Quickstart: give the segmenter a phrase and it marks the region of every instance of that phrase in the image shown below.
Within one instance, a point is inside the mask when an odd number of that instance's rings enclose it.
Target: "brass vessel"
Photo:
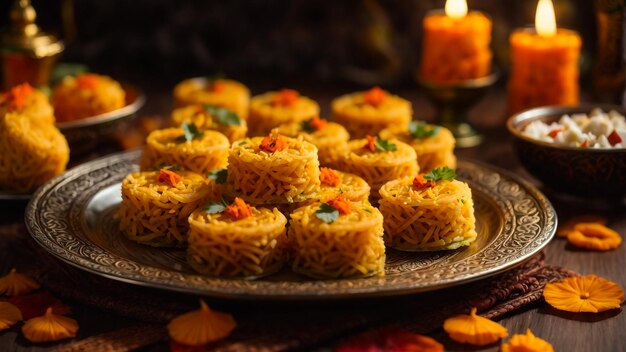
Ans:
[[[1,40],[0,56],[2,64],[2,84],[5,89],[27,81],[34,86],[43,86],[47,84],[54,64],[64,49],[64,43],[54,36],[41,31],[35,22],[36,18],[36,13],[29,0],[16,0],[10,12],[10,24],[7,30],[2,33]]]

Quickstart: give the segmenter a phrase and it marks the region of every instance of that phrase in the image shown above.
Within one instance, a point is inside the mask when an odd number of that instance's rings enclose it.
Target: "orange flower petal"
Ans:
[[[381,88],[376,86],[365,92],[363,94],[364,101],[365,103],[376,107],[380,105],[385,101],[387,97],[387,93],[382,89]]]
[[[588,275],[581,277],[570,277],[555,283],[550,283],[545,286],[543,293],[544,298],[548,304],[557,309],[572,312],[591,312],[596,313],[619,308],[624,300],[624,292],[622,288],[613,282],[599,277],[595,275]]]
[[[621,245],[622,239],[618,233],[611,229],[600,224],[594,223],[580,223],[574,226],[574,230],[568,233],[567,238],[569,243],[577,247],[593,250],[604,251],[615,249]]]
[[[517,334],[513,335],[511,339],[506,343],[502,343],[500,351],[503,352],[554,352],[552,345],[546,341],[537,337],[528,329],[525,335],[521,334]]]
[[[351,210],[351,205],[349,201],[342,196],[338,196],[335,198],[331,199],[327,201],[327,204],[337,209],[339,213],[343,215],[347,215],[350,214]]]
[[[320,170],[320,181],[323,185],[327,185],[332,187],[336,187],[340,185],[341,183],[341,179],[337,173],[333,170],[330,168],[325,167],[321,167]]]
[[[605,217],[600,216],[596,215],[588,214],[586,215],[582,215],[571,218],[566,221],[562,224],[560,224],[557,230],[557,236],[562,237],[567,237],[568,233],[574,230],[574,227],[579,223],[597,223],[602,225],[606,225],[608,221]]]
[[[226,207],[224,213],[232,219],[234,220],[238,220],[246,218],[252,215],[252,211],[250,206],[244,202],[245,201],[238,197],[236,197],[232,204]]]
[[[29,341],[37,343],[55,341],[75,337],[78,330],[78,323],[73,319],[59,315],[57,315],[52,312],[52,308],[48,308],[44,316],[33,318],[27,321],[22,328],[22,331],[24,335]]]
[[[507,329],[501,325],[489,319],[480,316],[476,314],[476,308],[472,308],[469,315],[459,315],[446,319],[443,326],[444,329],[453,340],[463,343],[468,343],[474,345],[486,345],[495,342],[508,335]]]
[[[10,296],[22,295],[33,291],[39,288],[39,284],[27,276],[23,274],[16,272],[16,269],[12,269],[10,273],[0,279],[0,293],[5,295]]]
[[[201,346],[227,337],[237,325],[232,316],[232,315],[211,310],[204,301],[200,300],[201,307],[200,310],[190,312],[179,316],[173,319],[167,326],[170,337],[181,344],[191,346]]]
[[[14,305],[8,302],[4,302],[0,301],[0,331],[7,329],[17,322],[23,319],[22,315],[19,309]]]

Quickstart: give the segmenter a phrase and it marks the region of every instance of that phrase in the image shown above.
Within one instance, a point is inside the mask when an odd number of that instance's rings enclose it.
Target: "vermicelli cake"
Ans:
[[[449,249],[454,249],[468,245],[476,239],[475,220],[471,190],[466,183],[446,177],[436,177],[445,169],[452,173],[452,169],[443,168],[434,170],[425,176],[421,174],[414,178],[408,177],[388,182],[380,190],[381,199],[379,203],[379,208],[384,217],[385,239],[386,245],[393,248],[410,251],[429,251]]]
[[[233,80],[220,78],[207,78],[202,78],[188,79],[181,82],[176,85],[173,93],[176,107],[181,107],[194,104],[209,104],[226,108],[234,112],[243,119],[247,119],[250,101],[250,93],[248,88],[241,83]]]
[[[292,269],[299,273],[316,278],[336,278],[359,277],[378,275],[384,275],[385,249],[383,238],[383,217],[378,210],[366,202],[352,202],[338,197],[325,203],[317,203],[296,209],[290,216],[290,225],[288,235],[293,257],[292,262]]]
[[[58,121],[70,121],[98,115],[118,109],[125,106],[125,92],[119,83],[110,77],[106,76],[89,73],[74,77],[70,76],[65,77],[61,82],[54,87],[52,94],[51,101],[54,108],[55,115]]]
[[[394,138],[410,145],[416,151],[418,163],[422,172],[427,172],[433,169],[445,166],[452,168],[456,168],[456,158],[454,154],[455,139],[451,132],[445,127],[432,125],[417,121],[413,121],[407,126],[396,126],[390,127],[380,132],[380,137],[386,139],[390,139]]]
[[[0,117],[5,116],[8,112],[16,113],[31,119],[33,123],[51,125],[55,123],[54,111],[46,95],[42,92],[32,87],[27,82],[14,87],[0,94]]]
[[[247,130],[247,124],[245,120],[232,111],[222,107],[208,104],[195,104],[175,109],[171,115],[171,120],[174,126],[179,126],[185,123],[192,123],[196,125],[199,130],[215,130],[225,135],[231,143],[237,140],[242,139],[246,136]]]
[[[335,121],[346,127],[352,138],[363,138],[367,135],[375,135],[385,128],[397,125],[403,126],[409,123],[412,117],[412,106],[410,102],[398,96],[389,93],[377,87],[374,87],[368,91],[349,94],[334,99],[331,104],[332,112]]]
[[[297,91],[290,89],[283,89],[283,90],[274,92],[274,91],[259,95],[252,98],[250,104],[250,111],[248,120],[249,132],[249,136],[259,136],[267,134],[273,129],[284,123],[299,122],[313,117],[319,115],[319,106],[316,102],[309,98],[301,95]]]
[[[233,197],[237,196],[253,204],[292,203],[302,201],[313,198],[320,185],[319,177],[320,173],[316,146],[299,138],[295,139],[282,136],[273,132],[265,137],[256,137],[233,143],[228,160],[228,193]]]
[[[195,270],[206,275],[221,277],[235,277],[251,279],[271,274],[280,269],[283,264],[285,257],[286,226],[287,218],[276,209],[251,207],[238,198],[231,204],[212,203],[208,205],[203,209],[196,210],[189,218],[190,229],[188,240],[188,261]]]
[[[228,138],[220,133],[212,130],[200,131],[192,124],[186,126],[187,132],[181,128],[169,128],[152,131],[148,137],[146,145],[143,151],[140,163],[142,170],[152,170],[171,165],[175,165],[201,174],[205,174],[212,170],[222,168],[227,165],[229,145]]]
[[[188,218],[190,214],[211,199],[215,199],[214,188],[211,181],[205,177],[189,171],[180,171],[174,172],[162,169],[158,171],[130,173],[122,182],[122,203],[119,211],[120,229],[125,236],[131,240],[139,243],[154,246],[180,246],[186,243],[189,225]]]

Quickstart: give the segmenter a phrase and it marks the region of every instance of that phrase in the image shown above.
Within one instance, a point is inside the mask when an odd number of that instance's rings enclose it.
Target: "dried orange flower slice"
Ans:
[[[7,329],[17,322],[23,319],[22,315],[19,309],[14,305],[10,303],[0,301],[0,331]]]
[[[459,315],[446,319],[443,326],[444,329],[453,340],[463,343],[468,343],[474,345],[486,345],[494,342],[508,335],[507,329],[501,325],[489,319],[476,315],[477,309],[472,307],[469,315]]]
[[[27,276],[23,274],[15,272],[17,270],[13,268],[10,273],[0,279],[0,293],[5,295],[10,296],[22,295],[33,291],[39,288],[39,284]]]
[[[200,302],[200,310],[190,312],[179,316],[173,319],[167,326],[170,337],[177,342],[190,346],[201,346],[219,340],[228,336],[237,325],[232,316],[232,315],[211,310],[202,299]]]
[[[22,328],[22,331],[24,335],[29,341],[37,343],[44,342],[56,341],[68,338],[75,337],[79,328],[77,322],[73,319],[59,315],[57,315],[52,312],[52,308],[48,308],[44,316],[33,318],[27,321]]]
[[[602,251],[606,251],[615,249],[621,245],[622,239],[620,235],[615,231],[603,225],[595,223],[579,223],[574,228],[574,230],[568,233],[567,238],[569,243],[577,247],[593,250]]]
[[[528,328],[526,334],[517,334],[513,335],[511,339],[506,343],[502,343],[500,351],[503,352],[554,352],[552,345],[548,342],[535,336]]]
[[[613,282],[599,277],[595,275],[588,275],[581,277],[570,277],[555,283],[550,283],[545,286],[543,293],[544,298],[548,304],[557,309],[572,312],[592,312],[596,313],[619,308],[624,299],[624,291],[620,286]]]
[[[605,217],[600,216],[596,215],[588,214],[586,215],[582,215],[571,218],[566,221],[562,224],[560,224],[557,230],[557,236],[562,237],[567,237],[568,233],[574,230],[574,227],[579,223],[597,223],[602,225],[606,225],[608,221]]]

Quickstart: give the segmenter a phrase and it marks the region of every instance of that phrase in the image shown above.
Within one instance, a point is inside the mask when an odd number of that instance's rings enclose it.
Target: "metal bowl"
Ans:
[[[620,106],[600,104],[587,104],[573,107],[557,106],[550,106],[531,109],[514,115],[507,120],[507,128],[514,137],[514,146],[519,160],[528,171],[553,190],[577,196],[621,200],[626,199],[626,149],[587,149],[574,147],[560,146],[547,142],[536,140],[523,134],[522,130],[532,121],[539,120],[549,123],[559,119],[563,114],[590,113],[595,107],[607,111],[614,110],[626,116],[626,110]]]
[[[92,150],[105,138],[125,125],[125,123],[132,119],[140,108],[144,105],[146,99],[144,94],[141,90],[134,86],[129,84],[121,83],[122,88],[125,92],[126,104],[124,107],[102,114],[73,121],[61,122],[57,122],[56,125],[66,138],[72,155],[80,155]]]

